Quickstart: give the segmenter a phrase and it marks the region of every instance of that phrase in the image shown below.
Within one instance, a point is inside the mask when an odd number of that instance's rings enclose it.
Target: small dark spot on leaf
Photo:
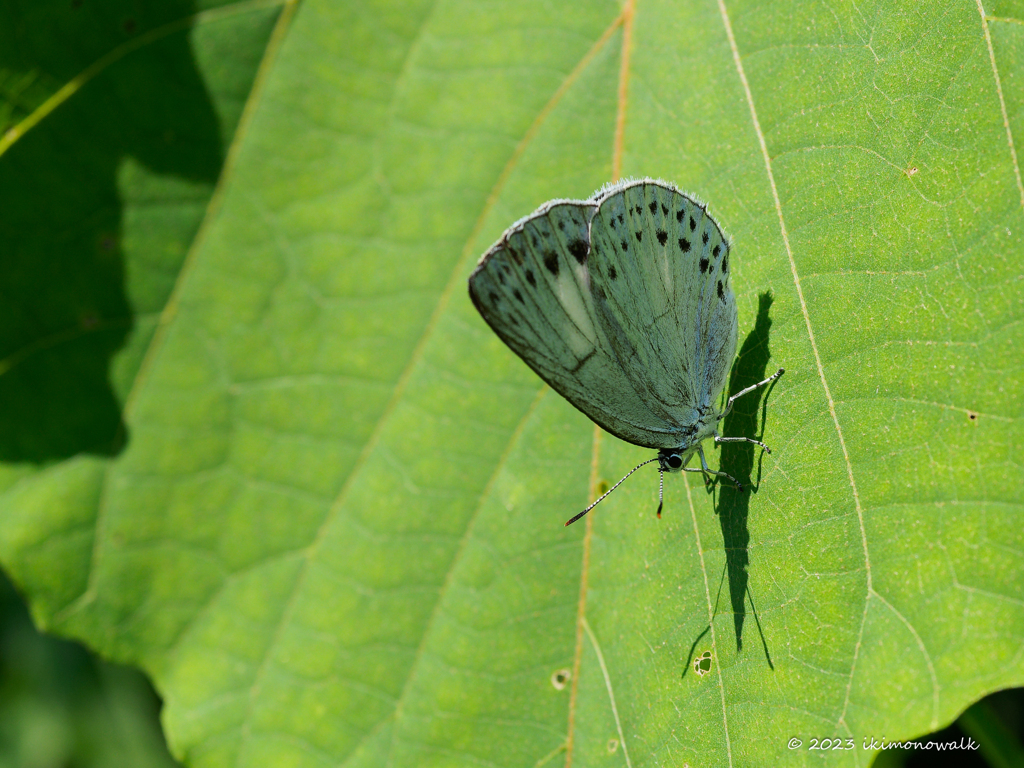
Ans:
[[[571,673],[569,669],[561,669],[552,673],[550,680],[552,685],[555,689],[560,691],[564,689],[571,678]]]
[[[701,258],[699,264],[700,269],[701,273],[706,273],[708,269],[709,264],[709,260],[706,258]]]
[[[972,411],[968,411],[968,416],[969,420],[974,421],[976,421],[978,417],[977,413]]]
[[[668,235],[666,231],[662,230],[658,230],[656,234],[658,240],[661,245],[665,245],[667,241]]]
[[[685,238],[681,238],[677,241],[682,252],[689,252],[691,245],[689,240]]]
[[[525,272],[526,278],[530,285],[536,287],[536,280],[532,270],[528,269]]]
[[[544,265],[553,275],[557,276],[559,272],[559,264],[557,254],[552,251],[548,251],[544,257]]]

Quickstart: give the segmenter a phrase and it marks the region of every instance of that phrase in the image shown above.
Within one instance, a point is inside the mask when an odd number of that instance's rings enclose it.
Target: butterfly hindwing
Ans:
[[[728,263],[729,243],[704,207],[666,183],[647,180],[613,186],[600,198],[591,223],[592,252],[591,256],[595,301],[606,335],[632,385],[651,409],[683,429],[697,420],[699,409],[707,409],[725,384],[735,351],[737,328],[735,300],[729,284]]]
[[[606,334],[594,303],[591,268],[590,221],[598,205],[593,201],[554,201],[512,226],[481,260],[469,281],[471,298],[483,317],[503,341],[560,394],[609,432],[636,445],[658,448],[670,443],[673,426],[647,404],[647,398],[636,390]]]

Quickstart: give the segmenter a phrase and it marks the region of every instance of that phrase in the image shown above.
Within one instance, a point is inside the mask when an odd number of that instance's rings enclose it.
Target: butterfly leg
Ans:
[[[703,469],[698,468],[683,468],[683,471],[702,474],[706,489],[708,489],[713,481],[705,474]]]
[[[770,448],[762,442],[757,440],[745,437],[721,437],[716,433],[714,436],[715,443],[720,443],[746,442],[755,444],[763,448],[767,453],[771,454]]]
[[[733,395],[728,399],[726,407],[718,417],[719,422],[731,411],[734,401],[738,398],[770,383],[786,372],[781,367],[776,373],[762,381],[748,387]]]
[[[705,473],[703,469],[697,468],[691,468],[686,466],[690,459],[692,458],[693,454],[689,454],[686,458],[681,470],[682,471],[702,474],[705,485],[705,488],[709,487],[710,479]]]
[[[701,446],[698,446],[697,450],[701,463],[701,469],[687,469],[684,471],[694,471],[701,472],[712,475],[725,478],[732,482],[738,490],[742,491],[743,487],[737,480],[728,474],[720,471],[711,470],[708,466]]]

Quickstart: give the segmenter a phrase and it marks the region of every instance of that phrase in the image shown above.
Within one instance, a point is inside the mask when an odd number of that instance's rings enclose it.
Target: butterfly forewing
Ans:
[[[490,326],[536,372],[571,403],[612,434],[635,444],[655,448],[671,443],[672,425],[648,405],[626,374],[605,333],[594,303],[591,281],[589,224],[597,205],[592,201],[558,201],[548,204],[512,227],[483,257],[469,281],[471,299]]]

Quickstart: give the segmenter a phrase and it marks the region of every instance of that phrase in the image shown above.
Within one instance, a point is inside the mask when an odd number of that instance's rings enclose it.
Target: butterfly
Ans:
[[[705,206],[666,182],[647,178],[608,183],[588,200],[553,199],[511,226],[482,257],[469,279],[469,295],[480,314],[501,339],[557,392],[609,433],[632,444],[658,450],[657,456],[639,464],[565,526],[577,521],[642,466],[657,460],[660,478],[658,517],[663,507],[664,472],[687,471],[726,478],[742,490],[742,485],[728,474],[709,468],[700,443],[711,436],[716,443],[749,442],[771,451],[763,442],[745,437],[721,437],[716,426],[729,413],[736,399],[779,378],[784,369],[730,397],[721,412],[717,407],[735,355],[738,330],[736,301],[729,282],[730,243]],[[701,468],[686,467],[695,454]]]

